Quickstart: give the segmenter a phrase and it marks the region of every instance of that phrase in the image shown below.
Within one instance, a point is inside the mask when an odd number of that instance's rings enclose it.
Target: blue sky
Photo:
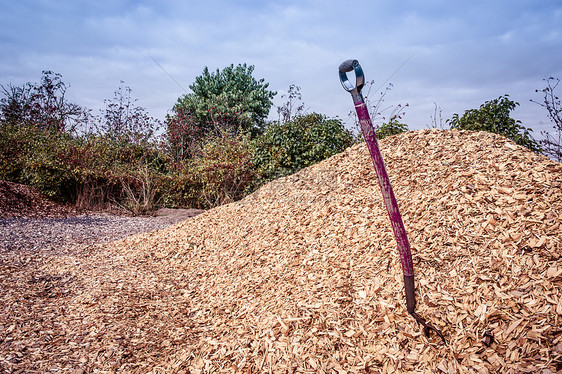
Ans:
[[[337,73],[338,64],[347,59],[356,57],[362,65],[367,79],[375,81],[374,88],[381,87],[389,78],[394,88],[386,94],[385,106],[409,103],[404,121],[412,129],[422,129],[430,125],[435,103],[441,108],[443,120],[505,94],[522,105],[512,114],[539,137],[540,130],[552,130],[544,109],[528,101],[542,97],[534,91],[544,87],[543,79],[552,76],[562,78],[562,2],[558,0],[463,1],[443,0],[397,1],[373,1],[359,0],[348,2],[327,0],[273,1],[262,0],[202,1],[180,0],[147,1],[101,0],[96,1],[0,0],[0,83],[17,85],[40,80],[42,70],[49,70],[62,74],[64,82],[71,85],[67,93],[70,100],[97,112],[118,87],[121,80],[132,89],[132,95],[153,117],[162,118],[184,92],[168,73],[186,90],[206,66],[213,70],[240,63],[255,65],[254,77],[265,79],[277,93],[275,105],[282,105],[281,96],[292,83],[300,86],[304,102],[309,110],[346,120],[353,107],[350,95],[341,88]],[[274,107],[269,118],[277,119]]]

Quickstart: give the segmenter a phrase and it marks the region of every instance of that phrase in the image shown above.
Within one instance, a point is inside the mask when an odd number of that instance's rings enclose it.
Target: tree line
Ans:
[[[97,114],[66,99],[67,86],[59,74],[44,70],[40,83],[19,86],[1,85],[0,114],[0,178],[36,187],[51,198],[72,203],[80,208],[97,210],[116,206],[135,214],[149,214],[160,206],[208,208],[240,199],[266,182],[278,177],[290,174],[343,150],[354,142],[353,134],[346,129],[341,120],[316,113],[306,113],[284,107],[285,114],[279,121],[267,122],[275,94],[264,80],[253,78],[254,67],[242,64],[211,72],[206,68],[190,87],[192,92],[179,98],[164,121],[153,119],[132,97],[132,90],[121,82],[112,99],[105,100],[105,109]],[[291,95],[299,95],[299,88],[293,85],[290,89]]]
[[[0,85],[0,178],[36,187],[49,197],[74,204],[80,208],[95,210],[116,206],[135,214],[149,214],[160,206],[208,208],[240,199],[270,180],[290,174],[340,152],[361,139],[361,135],[347,129],[341,120],[306,110],[298,86],[292,84],[282,98],[286,101],[276,109],[280,118],[276,121],[267,121],[276,94],[265,80],[253,77],[254,66],[242,64],[210,72],[206,67],[190,86],[191,92],[180,97],[163,121],[152,118],[132,97],[132,89],[121,82],[112,99],[105,100],[105,109],[96,114],[66,99],[67,86],[59,73],[44,71],[39,83],[27,83],[21,86]],[[462,116],[456,114],[446,122],[451,128],[497,132],[536,152],[543,152],[561,161],[560,144],[560,102],[553,92],[559,81],[550,78],[545,89],[543,102],[536,102],[548,110],[558,135],[550,136],[539,142],[532,137],[529,129],[510,117],[510,112],[518,105],[506,95],[487,102],[478,109],[467,110]],[[377,136],[381,138],[406,131],[408,127],[402,121],[406,106],[397,106],[377,127]],[[367,99],[373,120],[380,118],[384,92],[374,104]]]

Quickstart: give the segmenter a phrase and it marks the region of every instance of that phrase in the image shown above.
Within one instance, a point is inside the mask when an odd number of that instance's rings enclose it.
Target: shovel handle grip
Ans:
[[[365,82],[364,75],[362,68],[358,61],[354,59],[349,59],[340,64],[339,69],[339,73],[340,81],[342,85],[345,90],[354,94],[354,96],[359,96]],[[353,71],[354,71],[356,79],[355,84],[350,81],[347,73]]]
[[[348,59],[340,64],[339,68],[339,72],[349,72],[353,70],[355,65],[359,64],[357,60],[353,59]]]

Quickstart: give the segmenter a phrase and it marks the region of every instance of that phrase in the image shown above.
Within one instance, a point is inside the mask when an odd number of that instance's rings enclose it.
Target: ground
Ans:
[[[493,134],[461,131],[421,130],[386,138],[379,143],[410,241],[416,275],[416,312],[443,332],[447,345],[433,333],[428,339],[405,307],[400,259],[368,150],[361,143],[323,162],[267,184],[243,200],[212,209],[192,219],[150,232],[144,226],[164,217],[83,216],[39,219],[0,218],[0,270],[0,372],[153,373],[269,372],[274,373],[532,373],[551,374],[562,370],[562,165]],[[36,240],[36,246],[17,245],[26,226],[28,240]],[[125,227],[128,221],[144,230],[133,236]],[[68,239],[87,238],[82,244],[60,247]]]

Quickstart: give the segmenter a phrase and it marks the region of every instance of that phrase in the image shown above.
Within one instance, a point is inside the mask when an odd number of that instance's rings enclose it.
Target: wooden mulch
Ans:
[[[57,203],[47,198],[36,189],[32,187],[4,180],[0,180],[0,218],[22,217],[31,218],[56,217],[65,217],[70,215],[74,215],[78,213],[76,209],[67,205]]]
[[[5,253],[0,259],[0,369],[9,372],[33,372],[108,373],[112,372],[161,373],[259,372],[290,373],[556,373],[562,370],[562,165],[529,151],[498,135],[458,131],[422,130],[384,139],[380,145],[411,242],[416,274],[417,312],[445,333],[447,345],[434,335],[427,339],[406,310],[399,257],[365,143],[357,145],[325,161],[267,185],[241,201],[213,209],[167,229],[129,237],[123,241],[80,248],[68,255],[48,256],[37,253],[16,262]]]

